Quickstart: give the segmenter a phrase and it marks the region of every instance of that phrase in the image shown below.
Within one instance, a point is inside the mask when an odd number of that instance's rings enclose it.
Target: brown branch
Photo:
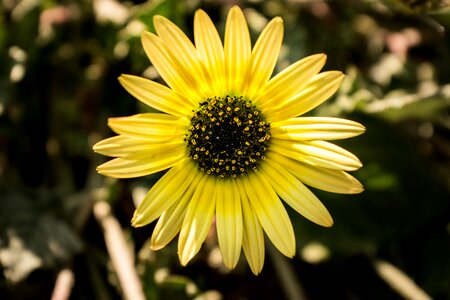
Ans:
[[[382,279],[390,286],[402,296],[406,299],[415,300],[431,300],[432,298],[422,289],[407,275],[399,269],[393,265],[385,261],[378,260],[373,263],[376,272],[377,272],[381,279]]]
[[[94,204],[93,210],[94,216],[102,227],[107,248],[110,257],[114,268],[117,274],[125,299],[134,300],[145,300],[145,297],[141,283],[136,271],[134,263],[134,258],[132,252],[128,246],[121,227],[118,221],[111,213],[111,206],[105,201],[99,201]]]
[[[268,253],[272,261],[275,272],[277,276],[282,289],[287,299],[292,300],[307,300],[307,297],[305,293],[304,288],[300,280],[297,276],[291,264],[286,257],[282,256],[278,251],[271,243],[267,243],[267,247]]]
[[[61,270],[58,274],[56,279],[54,288],[52,293],[51,300],[65,300],[69,299],[74,283],[74,276],[73,272],[69,269],[65,269]]]

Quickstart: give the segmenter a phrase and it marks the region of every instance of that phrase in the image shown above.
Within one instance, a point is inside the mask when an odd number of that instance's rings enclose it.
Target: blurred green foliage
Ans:
[[[144,108],[121,88],[116,79],[122,72],[160,80],[142,50],[139,37],[143,30],[153,30],[152,16],[160,13],[177,23],[191,38],[193,14],[197,8],[205,9],[223,34],[228,1],[195,1],[158,0],[154,1],[79,0],[5,1],[0,4],[0,278],[0,299],[49,299],[57,273],[64,268],[72,269],[75,277],[72,299],[121,299],[122,291],[110,263],[102,232],[91,212],[94,199],[92,190],[102,187],[109,191],[109,201],[137,254],[137,268],[148,299],[192,299],[200,295],[228,299],[280,299],[285,297],[280,280],[274,274],[274,260],[269,255],[262,274],[255,278],[243,261],[230,273],[216,260],[217,248],[215,237],[209,238],[198,256],[185,268],[180,267],[176,255],[176,242],[157,252],[151,252],[146,245],[153,225],[132,230],[129,223],[133,210],[133,192],[140,187],[149,188],[161,174],[133,180],[110,181],[96,174],[95,167],[105,159],[93,154],[91,148],[95,142],[112,134],[106,127],[107,117],[134,114]],[[266,21],[279,14],[285,21],[284,47],[278,65],[279,70],[306,55],[324,51],[329,57],[325,68],[345,71],[347,78],[338,94],[311,114],[340,116],[359,121],[368,128],[363,136],[339,142],[362,159],[365,166],[354,174],[365,185],[366,191],[359,195],[336,195],[315,190],[334,216],[335,224],[333,228],[320,228],[291,212],[298,240],[298,256],[289,262],[310,299],[403,299],[376,271],[375,261],[388,261],[401,270],[435,299],[450,299],[450,81],[450,9],[448,0],[421,1],[389,0],[382,1],[358,0],[313,1],[301,0],[239,1],[245,10],[254,42]],[[317,262],[308,256],[310,245],[320,245],[327,255]]]

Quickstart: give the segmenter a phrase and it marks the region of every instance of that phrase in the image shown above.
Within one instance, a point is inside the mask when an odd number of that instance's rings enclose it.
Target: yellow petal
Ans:
[[[332,218],[328,211],[318,198],[294,176],[285,169],[285,168],[271,160],[270,161],[269,156],[261,167],[261,172],[270,183],[276,192],[288,205],[308,219],[317,224],[327,227],[332,226],[333,222]]]
[[[180,262],[184,267],[200,249],[210,229],[214,215],[215,203],[215,195],[216,177],[205,175],[199,184],[188,206],[179,237],[178,252]]]
[[[198,91],[199,84],[183,66],[169,54],[162,40],[157,36],[149,32],[144,32],[141,37],[142,44],[145,51],[151,62],[165,82],[179,95],[185,95],[185,100],[189,102],[193,106],[197,106],[198,102],[203,99],[201,95]]]
[[[292,97],[294,95],[299,93],[307,84],[311,80],[313,76],[317,74],[325,64],[326,58],[326,54],[315,54],[304,58],[296,62],[285,69],[272,78],[265,87],[262,93],[259,94],[253,101],[262,109],[269,107],[276,107]]]
[[[143,139],[138,139],[129,137],[122,135],[118,135],[103,140],[97,143],[93,146],[93,150],[98,153],[108,156],[113,157],[122,157],[132,153],[147,150],[152,147],[153,143],[147,140]]]
[[[286,120],[303,114],[313,109],[325,101],[337,91],[344,77],[342,73],[338,71],[329,71],[327,72],[322,72],[315,76],[301,92],[295,95],[281,106],[274,108],[273,113],[267,114],[267,121],[271,123]]]
[[[267,235],[277,249],[286,256],[292,258],[295,253],[295,237],[291,222],[287,213],[279,198],[271,186],[267,181],[258,171],[254,171],[254,173],[249,174],[243,178],[246,191],[251,205],[255,211],[262,226]]]
[[[172,54],[173,57],[177,58],[180,62],[184,63],[189,66],[192,71],[196,72],[195,76],[203,77],[203,72],[196,49],[190,40],[179,27],[172,22],[168,19],[160,15],[155,15],[153,19],[155,28],[159,37],[164,41],[167,51]]]
[[[225,179],[218,182],[217,186],[216,203],[216,224],[218,239],[224,263],[227,267],[231,269],[235,267],[239,259],[242,245],[243,225],[241,204],[237,187],[233,179]]]
[[[174,144],[163,144],[156,146],[152,146],[151,149],[131,153],[122,157],[113,159],[97,167],[97,170],[100,174],[116,178],[131,178],[149,175],[169,168],[178,163],[182,158],[186,156],[186,146],[182,143],[178,143]]]
[[[270,159],[278,163],[286,168],[301,181],[306,184],[315,188],[335,193],[350,194],[354,194],[362,192],[364,190],[360,182],[352,176],[345,172],[340,170],[335,170],[312,166],[283,156],[274,152],[270,152]]]
[[[181,161],[168,171],[161,179],[156,182],[139,205],[134,213],[132,224],[134,227],[138,227],[146,225],[152,222],[181,198],[194,181],[196,174],[196,166],[188,159]]]
[[[200,173],[198,173],[193,180],[179,201],[175,202],[169,209],[163,212],[159,218],[157,223],[154,229],[151,239],[151,249],[155,251],[160,249],[166,246],[176,235],[180,231],[184,217],[186,213],[186,209],[198,185],[200,180],[204,176]]]
[[[280,17],[276,17],[270,21],[264,29],[257,41],[253,49],[251,57],[251,68],[248,69],[248,82],[244,93],[248,99],[253,99],[262,89],[266,84],[272,74],[279,56],[279,53],[281,48],[283,36],[283,22]]]
[[[174,140],[178,140],[182,141],[184,138],[188,128],[188,121],[171,115],[158,113],[145,113],[143,114],[139,114],[127,117],[109,118],[108,125],[111,129],[117,133],[141,139],[148,139],[157,142],[165,142]]]
[[[246,193],[243,183],[241,179],[237,179],[236,183],[241,201],[243,218],[243,238],[242,243],[244,254],[253,273],[257,275],[260,273],[264,265],[265,253],[264,236],[262,227],[255,212],[251,206]]]
[[[245,80],[245,76],[251,54],[251,43],[250,36],[245,18],[241,10],[238,6],[233,6],[229,12],[226,23],[224,45],[225,67],[225,75],[228,80],[227,85],[227,93],[232,95],[235,94],[240,94],[242,85]]]
[[[195,43],[198,54],[206,69],[208,85],[210,86],[214,95],[208,95],[208,97],[224,95],[225,91],[224,64],[224,49],[219,35],[213,23],[207,14],[202,10],[197,10],[194,19],[194,33]]]
[[[326,117],[300,117],[298,118],[293,118],[285,121],[277,122],[271,124],[271,136],[274,138],[300,141],[303,140],[332,140],[343,139],[356,136],[364,133],[365,127],[359,123],[345,119]]]
[[[187,101],[172,90],[160,84],[142,77],[124,74],[119,77],[119,81],[128,92],[143,103],[160,111],[169,114],[180,117],[184,117],[189,114],[193,108],[192,104]]]
[[[205,78],[203,69],[198,55],[196,49],[190,40],[178,26],[166,18],[160,15],[155,15],[153,18],[154,25],[158,35],[164,43],[166,50],[176,63],[179,70],[183,70],[183,75],[190,85],[191,89],[195,89],[203,98],[207,98],[210,95],[204,95],[210,90],[209,86],[205,83]]]
[[[296,160],[316,166],[321,167],[335,169],[340,169],[346,171],[352,171],[360,168],[362,164],[357,157],[348,151],[340,147],[325,141],[297,141],[283,140],[272,138],[271,141],[271,150]]]

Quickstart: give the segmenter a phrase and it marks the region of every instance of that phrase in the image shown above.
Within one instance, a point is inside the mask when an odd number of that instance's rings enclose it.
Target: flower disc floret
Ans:
[[[191,124],[186,139],[190,157],[197,162],[200,170],[209,174],[213,174],[222,178],[230,176],[234,177],[257,169],[268,147],[270,138],[270,124],[265,121],[263,116],[250,100],[235,96],[212,97],[200,104],[191,119]]]

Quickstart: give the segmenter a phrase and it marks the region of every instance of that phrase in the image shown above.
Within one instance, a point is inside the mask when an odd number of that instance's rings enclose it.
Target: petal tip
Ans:
[[[152,21],[153,19],[153,22],[155,27],[160,25],[161,24],[166,20],[167,20],[164,16],[160,15],[154,15]]]
[[[100,147],[102,141],[100,141],[98,142],[92,146],[92,150],[96,153],[98,152],[98,150]],[[98,168],[97,166],[96,171]]]
[[[348,192],[348,194],[358,194],[364,192],[365,190],[363,186],[360,182],[355,179],[354,185],[352,186]]]
[[[250,269],[255,276],[257,276],[261,273],[263,268],[264,262],[260,263],[260,262],[248,260],[248,262]]]
[[[256,270],[252,268],[250,268],[252,272],[255,276],[257,276],[261,273],[262,269],[256,269]]]
[[[141,227],[147,225],[147,223],[143,222],[144,216],[144,214],[138,212],[138,209],[136,209],[131,220],[131,223],[132,227]]]
[[[133,78],[133,75],[127,74],[120,74],[117,78],[118,81],[123,85],[125,85],[123,84]]]
[[[323,65],[326,61],[327,59],[327,54],[323,53],[316,54],[319,56],[319,61],[323,61]]]
[[[331,219],[329,220],[328,220],[321,225],[324,227],[328,227],[328,228],[333,226],[334,225],[334,221]]]
[[[108,176],[107,171],[105,173],[105,170],[103,166],[104,164],[101,165],[96,167],[96,171],[100,174],[103,175]]]
[[[227,261],[223,260],[224,265],[229,269],[231,270],[235,268],[237,264],[237,260],[235,261]]]
[[[149,39],[153,34],[154,36],[154,34],[148,31],[143,31],[143,33],[141,35],[141,41],[145,40],[143,39]]]
[[[237,12],[242,12],[242,9],[238,6],[240,5],[234,4],[236,5],[233,5],[230,9],[229,13],[239,11]]]
[[[283,25],[283,19],[281,17],[277,16],[273,18],[272,21],[273,22],[280,25]]]
[[[151,241],[150,247],[149,245],[150,250],[155,251],[157,251],[165,247],[161,245],[158,245],[158,243],[153,241]]]
[[[202,9],[197,9],[195,12],[194,18],[200,17],[201,15],[201,17],[208,16],[208,14]]]
[[[278,35],[282,37],[284,28],[283,20],[281,17],[277,16],[278,17],[274,17],[271,21],[270,19],[269,25],[268,23],[265,29],[270,28],[270,30],[278,31]]]
[[[143,225],[147,225],[141,222],[143,218],[143,214],[137,214],[135,213],[132,218],[131,223],[132,227],[136,227],[134,228],[145,226]]]
[[[183,253],[179,253],[179,259],[181,266],[185,267],[188,263],[190,261],[190,257],[187,256]]]
[[[365,190],[363,186],[362,185],[358,188],[360,189],[355,189],[354,194],[358,194],[364,192]]]

